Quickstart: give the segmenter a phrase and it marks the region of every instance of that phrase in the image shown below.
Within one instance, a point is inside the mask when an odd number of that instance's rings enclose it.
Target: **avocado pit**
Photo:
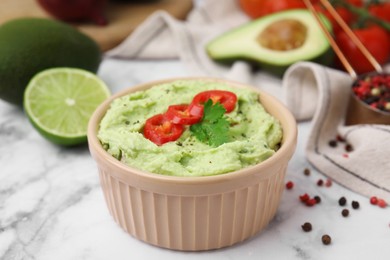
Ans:
[[[304,24],[297,20],[293,19],[284,19],[275,22],[266,27],[262,32],[258,35],[257,40],[260,45],[265,48],[278,51],[286,51],[296,49],[301,47],[304,43],[307,37],[307,28]]]

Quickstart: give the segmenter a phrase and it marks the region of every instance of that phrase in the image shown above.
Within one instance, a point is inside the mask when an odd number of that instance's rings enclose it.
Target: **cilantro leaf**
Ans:
[[[219,103],[214,104],[210,98],[204,105],[204,114],[201,122],[193,125],[190,128],[190,130],[199,141],[206,143],[212,146],[216,147],[228,141],[228,134],[229,124],[224,115],[226,111],[224,107]]]

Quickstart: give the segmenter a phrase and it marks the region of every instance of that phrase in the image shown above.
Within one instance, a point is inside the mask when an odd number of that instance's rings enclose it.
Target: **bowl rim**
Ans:
[[[95,110],[88,123],[88,129],[87,134],[89,149],[93,150],[112,166],[127,174],[136,175],[141,178],[154,182],[158,181],[170,184],[209,184],[229,180],[229,181],[253,174],[254,170],[257,172],[277,164],[280,159],[287,155],[290,159],[295,149],[297,138],[297,124],[295,119],[291,112],[276,98],[269,94],[250,85],[231,80],[211,77],[175,77],[158,80],[150,81],[126,88],[113,95],[100,104]],[[125,164],[116,159],[103,148],[97,136],[99,124],[109,107],[112,101],[119,97],[158,85],[181,80],[217,82],[228,84],[235,88],[244,88],[252,90],[259,94],[259,98],[268,100],[276,105],[286,121],[285,125],[282,124],[283,134],[282,144],[279,150],[273,155],[264,161],[254,165],[250,166],[231,172],[221,174],[206,176],[178,176],[166,175],[145,171]],[[287,125],[291,126],[286,134],[285,129]]]

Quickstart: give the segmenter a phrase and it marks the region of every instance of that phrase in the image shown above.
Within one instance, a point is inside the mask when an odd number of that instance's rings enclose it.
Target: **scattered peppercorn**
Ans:
[[[292,181],[288,181],[286,184],[286,188],[288,189],[292,189],[294,185],[294,184]]]
[[[331,237],[328,235],[326,234],[322,236],[322,243],[325,245],[329,245],[331,242]]]
[[[349,210],[347,209],[343,209],[341,213],[343,217],[348,217],[349,213]]]
[[[328,178],[325,183],[325,186],[328,187],[332,186],[332,180]]]
[[[310,199],[309,195],[306,193],[300,196],[299,197],[301,201],[301,202],[305,202]]]
[[[303,230],[303,231],[308,232],[310,232],[312,230],[312,226],[311,223],[307,222],[306,222],[302,225],[301,226]]]
[[[345,206],[346,204],[346,198],[345,197],[341,197],[338,201],[339,205],[341,206]]]
[[[388,207],[387,206],[387,205],[386,201],[382,199],[378,199],[378,206],[382,208]]]
[[[330,147],[337,147],[337,141],[335,140],[330,140],[328,143]]]
[[[378,203],[378,198],[376,196],[372,196],[370,199],[370,203],[373,205],[377,205]]]
[[[309,176],[311,173],[310,169],[306,168],[304,170],[304,174],[305,176]]]
[[[358,209],[360,206],[359,202],[355,201],[352,201],[352,208],[354,209]]]
[[[337,135],[336,138],[337,141],[340,142],[345,142],[345,140],[341,135]]]
[[[315,196],[314,199],[315,199],[317,204],[321,203],[321,198],[319,196]]]
[[[352,152],[354,150],[352,146],[353,145],[347,144],[345,147],[345,151],[350,152]]]
[[[310,206],[309,207],[316,205],[314,204],[318,204],[317,203],[316,199],[312,198],[311,198],[306,201],[305,202],[306,206]]]
[[[319,179],[317,182],[318,187],[319,186],[322,186],[324,182],[322,179]]]

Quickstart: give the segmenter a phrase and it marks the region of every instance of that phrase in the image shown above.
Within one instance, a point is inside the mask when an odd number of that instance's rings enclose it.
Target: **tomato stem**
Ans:
[[[366,24],[367,21],[370,21],[380,26],[386,30],[390,32],[390,23],[373,15],[364,8],[357,7],[352,4],[351,4],[346,1],[338,0],[334,0],[332,4],[336,6],[336,5],[344,7],[349,11],[358,16],[359,19],[358,24],[361,27]]]

